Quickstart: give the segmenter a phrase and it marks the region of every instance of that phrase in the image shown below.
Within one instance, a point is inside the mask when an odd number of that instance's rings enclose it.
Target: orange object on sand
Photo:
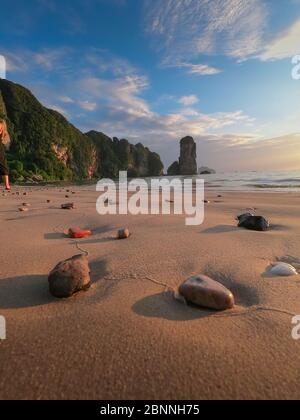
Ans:
[[[86,230],[76,227],[78,228],[70,228],[68,234],[71,238],[77,239],[81,239],[92,235],[92,233],[90,230]]]

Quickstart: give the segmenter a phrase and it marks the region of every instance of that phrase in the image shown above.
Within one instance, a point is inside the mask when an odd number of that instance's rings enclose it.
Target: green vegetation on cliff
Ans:
[[[91,131],[86,134],[94,142],[99,158],[100,166],[98,166],[98,172],[100,176],[111,177],[113,178],[118,176],[119,171],[127,169],[129,177],[159,176],[163,174],[163,165],[158,154],[152,152],[141,144],[133,145],[129,143],[126,139],[119,140],[118,138],[111,139],[104,134],[95,131]]]
[[[163,171],[163,165],[159,156],[140,144],[133,146],[126,140],[111,139],[104,134],[92,131],[85,135],[70,123],[58,112],[45,108],[26,88],[6,80],[0,79],[0,114],[6,115],[11,141],[8,157],[12,178],[17,179],[29,178],[35,175],[40,175],[46,180],[82,180],[103,177],[117,177],[119,170],[128,170],[130,176],[152,176],[161,175]]]

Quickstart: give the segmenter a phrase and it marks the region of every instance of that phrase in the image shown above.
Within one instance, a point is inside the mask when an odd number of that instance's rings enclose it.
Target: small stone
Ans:
[[[20,207],[19,210],[21,212],[28,212],[29,210],[29,208],[27,207]]]
[[[276,276],[281,277],[298,276],[298,273],[295,267],[287,263],[281,262],[279,262],[274,264],[270,271],[270,274]]]
[[[83,255],[76,255],[71,258],[61,262],[51,271],[48,278],[49,284],[49,288],[50,292],[54,297],[61,298],[66,298],[70,297],[74,294],[82,290],[87,291],[91,284],[90,274],[90,270],[87,256]]]
[[[249,230],[260,231],[266,231],[269,229],[270,225],[269,221],[267,221],[264,217],[260,216],[254,216],[250,214],[248,216],[244,215],[240,216],[238,227],[241,227]]]
[[[85,230],[78,227],[74,227],[76,228],[70,228],[68,232],[69,237],[70,237],[74,239],[80,239],[85,238],[92,235],[92,232],[89,230]]]
[[[129,229],[125,228],[126,229],[120,229],[118,232],[118,239],[123,240],[121,239],[126,239],[130,237],[130,233]]]
[[[198,306],[219,311],[227,310],[233,308],[235,304],[235,300],[233,295],[231,291],[221,284],[204,275],[199,275],[190,278],[181,285],[179,289],[179,293],[189,302]]]
[[[69,210],[75,209],[75,204],[73,203],[64,203],[66,204],[62,204],[61,207],[62,209]]]

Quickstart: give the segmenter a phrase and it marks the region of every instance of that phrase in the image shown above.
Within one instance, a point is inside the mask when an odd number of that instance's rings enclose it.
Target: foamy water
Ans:
[[[206,188],[231,191],[252,191],[293,192],[300,192],[300,171],[295,171],[291,172],[246,172],[224,173],[220,173],[213,175],[205,175],[201,176],[206,182]]]

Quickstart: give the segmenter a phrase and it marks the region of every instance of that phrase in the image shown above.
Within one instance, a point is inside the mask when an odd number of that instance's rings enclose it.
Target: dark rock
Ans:
[[[61,207],[62,209],[69,210],[75,209],[75,204],[73,203],[65,203],[67,204],[62,204]]]
[[[216,171],[207,167],[200,167],[198,171],[199,175],[209,175],[216,174]]]
[[[187,280],[181,285],[179,289],[179,293],[189,302],[196,305],[206,308],[220,311],[234,308],[235,300],[233,295],[231,291],[226,288],[221,284],[204,275],[200,275],[192,277]]]
[[[188,136],[188,137],[183,138],[180,143],[180,156],[179,160],[180,174],[185,176],[192,175],[196,175],[197,173],[197,161],[196,144],[193,138]]]
[[[91,284],[90,274],[90,270],[87,256],[81,255],[76,255],[76,256],[61,262],[53,269],[49,275],[48,282],[49,280],[49,288],[50,292],[54,297],[61,298],[65,298],[70,297],[74,294],[82,290],[88,290]]]
[[[170,176],[179,176],[180,174],[180,167],[178,161],[176,161],[168,168],[167,175]]]
[[[237,219],[237,220],[241,223],[248,218],[254,216],[252,213],[249,212],[238,216]]]
[[[241,227],[249,230],[260,231],[266,231],[269,229],[270,225],[269,221],[265,219],[265,218],[261,216],[257,216],[249,215],[248,216],[244,215],[243,216],[239,221],[238,227]]]

